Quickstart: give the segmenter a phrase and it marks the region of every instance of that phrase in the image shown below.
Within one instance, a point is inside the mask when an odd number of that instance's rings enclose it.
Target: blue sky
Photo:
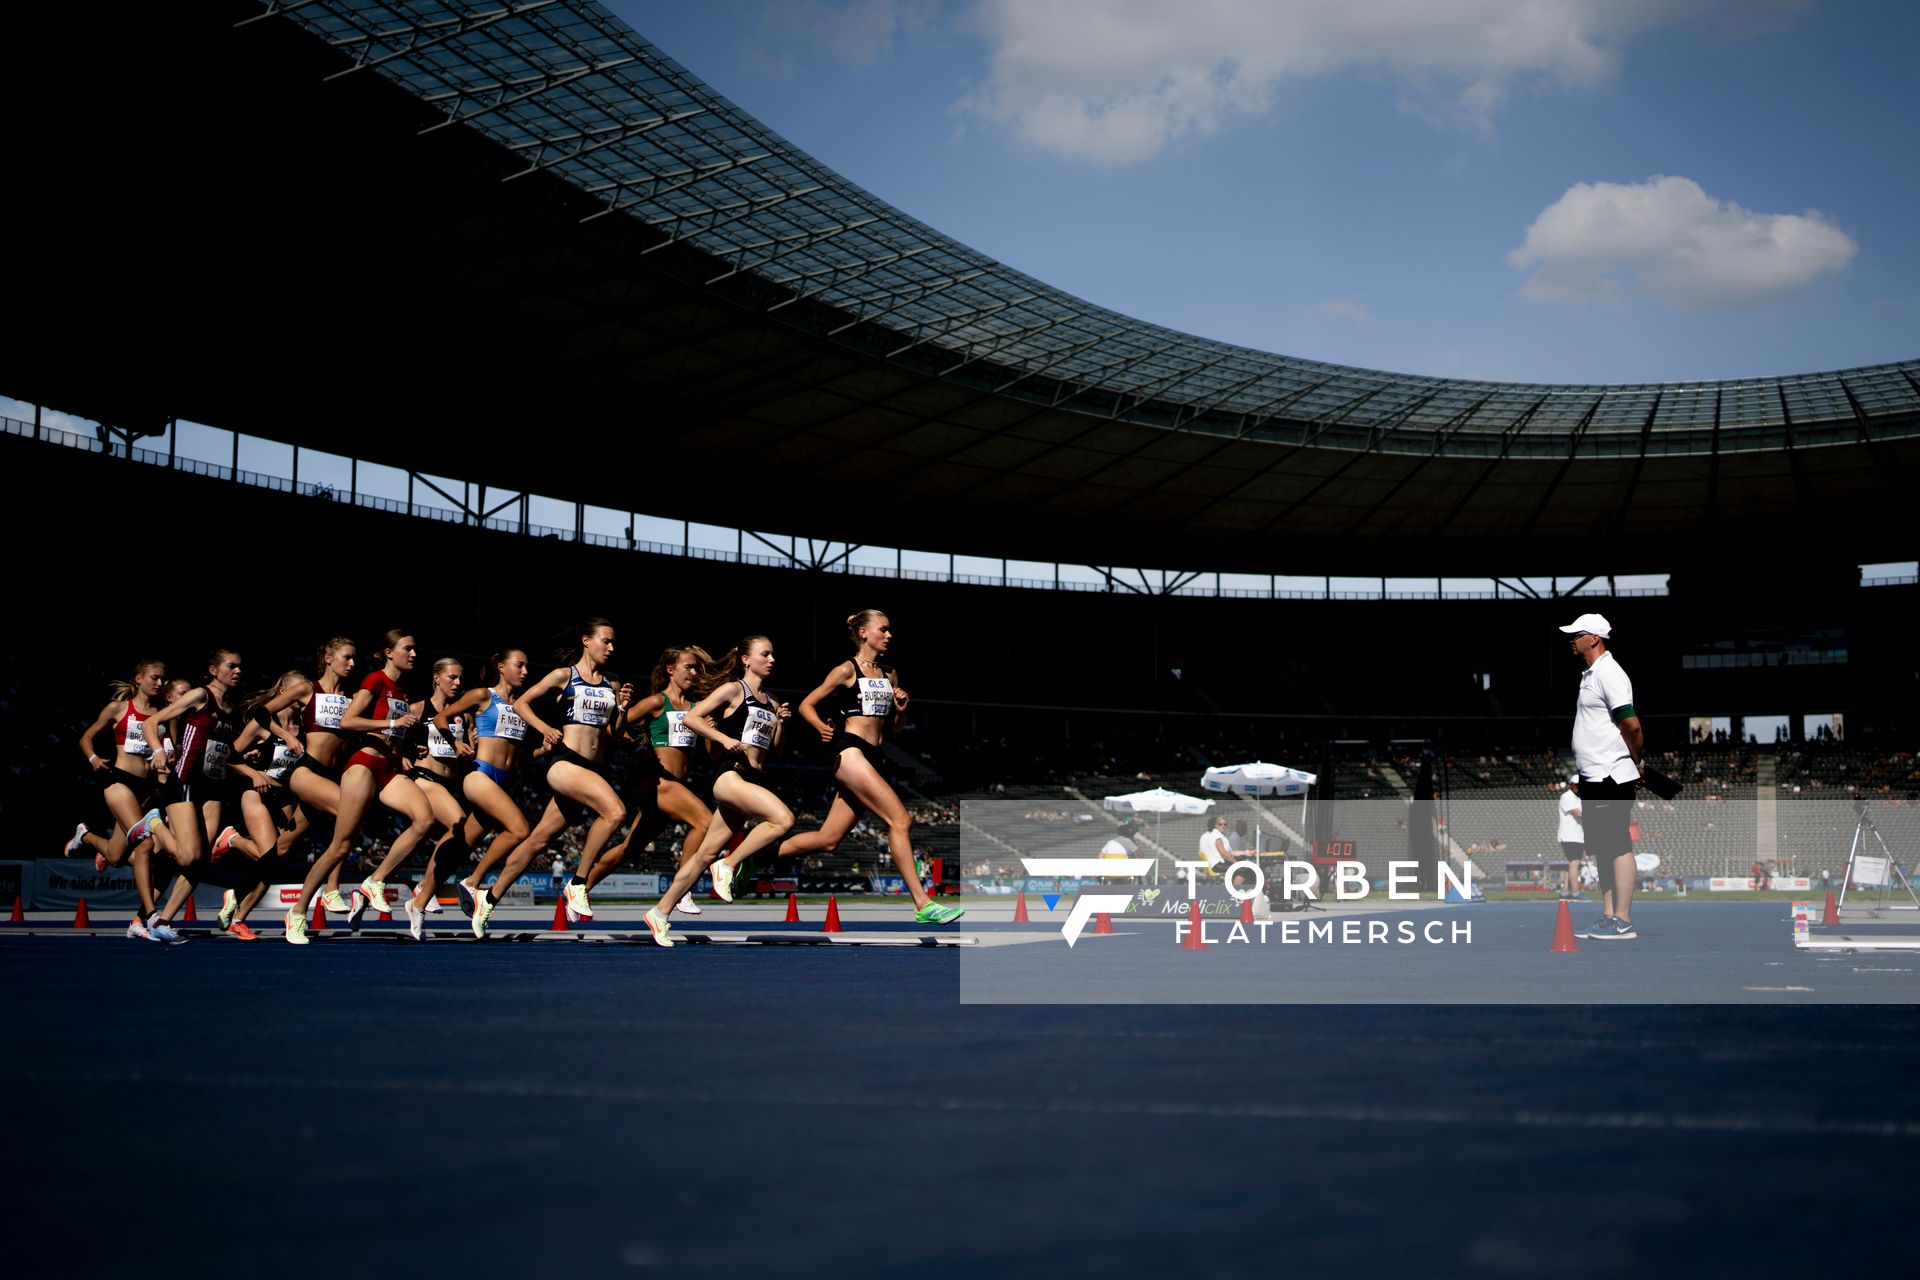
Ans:
[[[731,99],[854,181],[951,236],[1089,300],[1168,326],[1286,354],[1410,372],[1531,381],[1666,381],[1842,368],[1920,355],[1920,253],[1911,230],[1920,200],[1913,121],[1920,118],[1920,6],[1751,0],[1215,0],[725,0],[696,7],[659,0],[613,0],[610,8]]]

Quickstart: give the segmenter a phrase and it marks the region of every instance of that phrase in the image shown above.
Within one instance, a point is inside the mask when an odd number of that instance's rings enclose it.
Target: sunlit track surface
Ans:
[[[6,941],[0,1077],[20,1104],[9,1127],[9,1190],[119,1186],[130,1143],[164,1153],[169,1194],[116,1197],[115,1232],[157,1239],[178,1225],[176,1203],[245,1205],[219,1224],[219,1257],[197,1239],[179,1252],[214,1274],[338,1269],[321,1227],[350,1217],[415,1226],[417,1250],[354,1251],[357,1266],[383,1272],[618,1275],[649,1264],[706,1274],[1101,1274],[1209,1271],[1398,1274],[1821,1273],[1836,1257],[1825,1231],[1754,1232],[1753,1205],[1788,1204],[1807,1222],[1889,1220],[1909,1202],[1902,1177],[1920,1130],[1920,1102],[1898,1084],[1920,1066],[1920,1040],[1911,1008],[962,1007],[956,951],[576,946],[153,946],[16,937]],[[75,1266],[70,1232],[36,1228],[15,1250],[20,1264],[114,1270],[106,1249]],[[1894,1232],[1847,1232],[1848,1269],[1890,1271],[1902,1253]]]

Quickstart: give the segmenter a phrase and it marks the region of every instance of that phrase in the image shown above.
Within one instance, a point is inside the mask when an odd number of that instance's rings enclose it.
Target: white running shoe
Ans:
[[[585,884],[569,884],[565,891],[569,921],[577,922],[582,919],[592,920],[593,915]]]
[[[722,858],[712,864],[710,871],[713,893],[723,901],[730,903],[734,900],[733,885],[735,869]]]
[[[391,914],[392,908],[387,893],[386,883],[369,878],[361,882],[359,890],[369,901],[372,908],[381,914]]]
[[[426,936],[425,928],[426,924],[426,915],[424,911],[415,905],[411,897],[405,904],[411,936],[417,941],[424,941]]]
[[[694,916],[702,915],[702,909],[694,902],[690,896],[683,896],[675,905],[673,912]]]
[[[307,933],[308,922],[305,916],[296,909],[288,912],[285,921],[285,942],[296,945],[309,945]]]
[[[671,938],[671,927],[667,919],[659,914],[656,908],[649,908],[645,914],[644,919],[657,945],[664,948],[671,948],[674,944]]]
[[[77,825],[74,834],[65,845],[63,852],[63,857],[71,857],[83,843],[88,830],[87,824],[83,822]]]

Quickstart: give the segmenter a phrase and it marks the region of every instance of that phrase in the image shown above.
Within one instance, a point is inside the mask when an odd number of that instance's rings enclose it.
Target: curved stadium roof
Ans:
[[[1843,504],[1869,537],[1878,501],[1896,496],[1920,428],[1920,361],[1798,376],[1651,385],[1523,385],[1419,377],[1299,360],[1177,333],[1094,306],[968,249],[842,178],[731,104],[599,5],[572,0],[506,4],[288,0],[232,5],[235,48],[199,54],[234,76],[233,59],[265,60],[279,78],[396,85],[413,104],[351,86],[300,108],[341,120],[342,154],[394,149],[385,171],[431,158],[440,210],[395,211],[369,235],[400,241],[430,228],[452,261],[423,285],[398,276],[428,270],[391,249],[369,296],[432,298],[452,271],[460,282],[448,310],[513,307],[531,377],[546,378],[553,405],[627,428],[615,450],[698,468],[751,450],[798,486],[852,484],[893,531],[875,535],[808,497],[767,501],[768,528],[864,541],[906,541],[940,503],[945,550],[1107,562],[1104,550],[1146,563],[1273,570],[1277,546],[1317,569],[1439,559],[1419,542],[1444,539],[1448,572],[1516,571],[1514,539],[1531,540],[1561,568],[1670,568],[1677,533],[1758,531],[1813,506]],[[507,279],[498,245],[448,215],[477,203],[486,216],[524,218],[534,189],[553,228],[552,280],[528,284],[524,244]],[[284,405],[232,426],[260,432],[262,417],[285,420],[284,437],[311,445],[311,428]],[[610,503],[615,490],[574,470],[556,495]],[[297,29],[326,50],[249,43],[274,26]],[[1602,535],[1616,551],[1597,566],[1558,559]],[[700,518],[690,500],[663,493],[654,513]],[[582,281],[600,295],[594,315],[579,315]],[[572,314],[555,315],[554,296],[571,288]],[[1496,544],[1507,560],[1467,566]],[[435,393],[460,402],[444,376]],[[608,304],[610,278],[627,291]]]

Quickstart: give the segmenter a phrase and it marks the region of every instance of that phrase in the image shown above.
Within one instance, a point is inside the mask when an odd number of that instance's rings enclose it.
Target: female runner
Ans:
[[[576,629],[577,642],[560,653],[571,664],[555,669],[517,697],[513,706],[532,734],[549,749],[542,762],[551,799],[527,843],[519,850],[528,862],[567,827],[593,816],[576,873],[564,890],[570,918],[592,919],[585,880],[599,855],[625,820],[627,808],[604,773],[613,749],[613,737],[619,718],[631,701],[631,685],[612,685],[603,669],[614,650],[614,628],[605,618],[587,619]],[[557,693],[561,726],[548,725],[533,709],[533,703]],[[493,891],[501,894],[511,883],[504,873]]]
[[[790,708],[762,691],[776,661],[770,639],[757,635],[745,638],[716,663],[697,687],[701,696],[683,723],[725,755],[726,762],[713,787],[715,810],[701,845],[684,859],[666,894],[644,917],[658,945],[672,947],[668,914],[701,872],[713,867],[715,894],[731,902],[731,869],[714,860],[738,830],[754,825],[730,856],[743,861],[780,838],[792,827],[793,813],[772,788],[763,765],[779,747]]]
[[[799,711],[834,756],[835,797],[820,831],[790,838],[778,851],[782,857],[834,851],[865,808],[886,825],[889,852],[913,899],[916,923],[946,923],[963,915],[965,909],[933,903],[917,873],[908,811],[881,772],[880,742],[887,727],[896,727],[909,699],[894,670],[882,662],[892,640],[888,616],[871,608],[847,617],[849,639],[857,648],[853,658],[835,667],[817,688],[803,700]],[[737,862],[737,851],[727,860]]]
[[[588,892],[620,865],[631,847],[645,848],[669,821],[687,824],[689,829],[682,844],[682,866],[702,844],[711,813],[689,786],[689,753],[699,739],[684,722],[694,703],[689,693],[705,670],[714,665],[711,656],[695,645],[666,649],[651,674],[651,694],[628,708],[625,720],[627,732],[643,732],[642,749],[650,747],[660,771],[652,813],[632,827],[627,838],[596,861],[587,883]],[[700,909],[684,891],[673,908],[690,915],[700,915]]]
[[[143,724],[165,706],[160,697],[166,685],[165,665],[156,659],[138,662],[131,682],[117,682],[110,687],[111,700],[82,736],[81,743],[115,826],[108,841],[90,834],[83,823],[75,835],[95,850],[96,869],[123,865],[133,853],[135,882],[141,911],[128,926],[129,938],[150,939],[145,920],[156,912],[146,842],[135,850],[128,835],[138,827],[144,837],[152,824],[141,821],[157,791],[157,779],[150,763],[154,749]],[[110,762],[93,750],[97,736],[110,726],[114,737],[114,758]]]
[[[342,708],[338,686],[328,694],[324,713],[336,735],[351,735],[361,744],[345,761],[339,775],[337,816],[333,841],[308,870],[297,905],[286,916],[286,942],[305,945],[308,912],[319,887],[347,853],[374,798],[407,821],[382,862],[359,886],[360,896],[350,906],[349,921],[355,928],[366,909],[390,912],[383,877],[401,865],[432,827],[432,811],[417,785],[401,775],[404,766],[398,746],[417,720],[399,680],[414,666],[416,647],[410,633],[396,629],[385,634],[382,670],[370,673]],[[348,744],[344,739],[331,754],[340,755]]]
[[[448,657],[437,660],[433,669],[433,692],[411,710],[420,719],[416,737],[421,749],[411,776],[430,805],[435,823],[446,830],[429,857],[427,868],[406,903],[410,931],[416,940],[424,940],[426,909],[447,874],[463,862],[469,850],[468,835],[473,806],[466,796],[463,780],[472,770],[475,753],[468,714],[449,710],[460,698],[465,669],[458,660]]]
[[[213,863],[233,848],[256,862],[274,851],[277,835],[271,814],[255,788],[265,780],[236,757],[233,748],[245,724],[237,688],[242,673],[241,656],[233,650],[217,649],[208,660],[209,682],[180,696],[149,718],[144,729],[150,738],[164,727],[178,723],[176,759],[169,765],[163,758],[154,762],[162,781],[164,822],[148,824],[150,831],[164,829],[163,847],[168,847],[182,873],[175,879],[164,906],[146,921],[150,932],[159,927],[171,932],[171,920],[207,872],[202,852]],[[244,824],[247,834],[241,835],[234,821]]]
[[[490,659],[497,681],[492,687],[471,690],[436,714],[435,723],[443,735],[451,733],[454,716],[472,716],[476,754],[473,769],[462,779],[463,796],[472,809],[464,836],[469,847],[478,843],[486,825],[498,831],[482,859],[468,877],[456,883],[463,910],[471,916],[473,935],[484,939],[498,896],[522,874],[531,857],[514,857],[530,836],[530,826],[513,794],[515,769],[521,758],[527,727],[512,704],[528,678],[526,654],[518,649],[505,649]],[[409,904],[410,925],[425,908],[430,891],[424,883]],[[504,861],[498,891],[479,888],[483,875]]]

